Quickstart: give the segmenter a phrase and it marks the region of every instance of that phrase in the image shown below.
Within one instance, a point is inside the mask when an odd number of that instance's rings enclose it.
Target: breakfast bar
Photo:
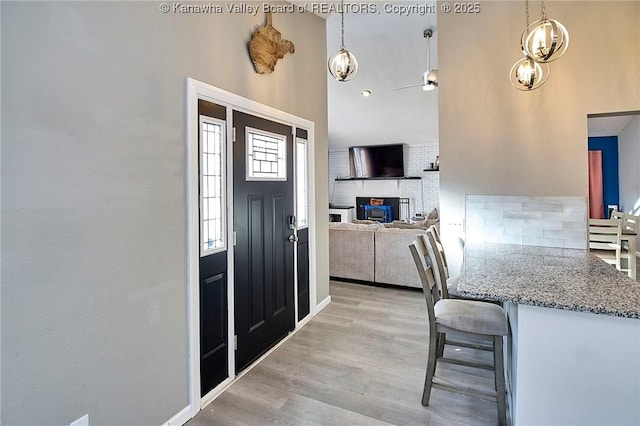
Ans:
[[[520,425],[617,424],[640,424],[640,284],[601,260],[586,250],[482,242],[466,244],[458,286],[460,296],[502,302],[509,319],[511,333],[506,346],[506,371],[512,424]]]

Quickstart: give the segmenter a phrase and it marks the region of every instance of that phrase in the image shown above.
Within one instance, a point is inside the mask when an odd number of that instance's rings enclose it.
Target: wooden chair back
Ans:
[[[433,272],[437,287],[441,298],[448,299],[449,297],[447,286],[447,280],[449,277],[448,269],[443,258],[443,252],[442,247],[435,239],[432,233],[428,233],[425,235],[421,235],[422,239],[425,240],[426,249],[431,264],[433,268]]]
[[[622,220],[618,219],[589,219],[589,249],[606,262],[615,265],[616,269],[621,270],[622,249],[621,251]]]
[[[640,231],[640,216],[637,216],[629,214],[625,214],[625,222],[623,228],[623,233],[627,233],[636,234]]]
[[[436,323],[435,318],[434,305],[439,299],[438,293],[433,273],[433,269],[426,262],[426,257],[427,253],[424,249],[424,245],[416,238],[409,246],[410,251],[417,269],[421,282],[427,306],[427,310],[430,328],[430,333],[435,333]]]
[[[615,219],[589,219],[589,248],[593,250],[620,250],[620,239],[622,231],[622,221],[619,219]]]
[[[622,234],[637,234],[639,230],[640,224],[640,216],[636,216],[616,211],[611,212],[611,219],[618,219],[622,221]]]
[[[446,257],[446,255],[443,249],[443,246],[440,235],[437,229],[434,225],[431,226],[427,228],[427,233],[432,235],[434,239],[442,249],[441,251],[442,255],[442,260],[445,266],[449,265],[448,264]]]

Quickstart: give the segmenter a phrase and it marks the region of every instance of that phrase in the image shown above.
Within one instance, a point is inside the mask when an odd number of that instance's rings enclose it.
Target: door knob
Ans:
[[[289,242],[294,243],[298,241],[298,237],[295,235],[293,234],[288,237]]]

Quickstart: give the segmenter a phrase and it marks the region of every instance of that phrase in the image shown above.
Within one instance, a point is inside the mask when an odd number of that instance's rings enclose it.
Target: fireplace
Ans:
[[[373,205],[369,204],[364,206],[364,208],[366,219],[381,222],[391,222],[393,219],[392,210],[391,206],[387,205]]]
[[[356,197],[356,218],[362,220],[375,220],[381,222],[390,222],[394,220],[408,220],[409,216],[409,199],[396,197]]]

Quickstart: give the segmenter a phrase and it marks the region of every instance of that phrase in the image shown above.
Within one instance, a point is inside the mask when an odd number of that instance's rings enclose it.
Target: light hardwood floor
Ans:
[[[192,426],[205,425],[262,425],[266,424],[359,425],[393,424],[400,425],[488,425],[497,423],[496,402],[449,392],[434,388],[429,407],[423,407],[420,403],[425,372],[428,336],[425,301],[421,292],[408,290],[383,288],[332,281],[329,288],[333,302],[290,339],[228,389],[186,425]],[[493,388],[493,372],[441,363],[435,373],[441,382],[492,392]],[[459,347],[454,356],[491,363],[491,353]],[[449,356],[454,348],[447,347],[444,357]]]

